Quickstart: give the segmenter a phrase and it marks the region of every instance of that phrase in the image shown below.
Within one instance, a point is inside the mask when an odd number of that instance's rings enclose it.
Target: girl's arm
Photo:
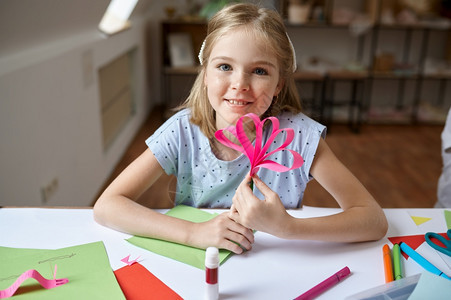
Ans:
[[[212,246],[229,250],[240,254],[243,250],[237,243],[249,250],[253,241],[253,232],[230,219],[226,213],[220,215],[212,220],[202,223],[195,223],[168,216],[134,202],[162,175],[164,171],[151,151],[147,149],[118,176],[104,191],[95,204],[94,209],[94,218],[99,223],[117,230],[135,235],[156,238],[201,248]]]
[[[314,161],[310,171],[313,176],[335,199],[344,211],[330,216],[307,218],[295,218],[288,214],[280,201],[278,195],[274,192],[259,179],[254,177],[255,185],[265,197],[264,202],[253,196],[251,189],[246,183],[250,178],[246,178],[239,187],[234,199],[234,209],[231,213],[231,218],[249,228],[264,231],[283,238],[332,241],[341,242],[353,242],[375,240],[382,238],[387,233],[388,225],[382,209],[371,195],[359,181],[336,157],[323,139],[320,140]]]

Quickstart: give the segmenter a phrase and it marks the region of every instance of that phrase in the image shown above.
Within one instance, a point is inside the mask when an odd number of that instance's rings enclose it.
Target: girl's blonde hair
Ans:
[[[183,104],[178,109],[188,108],[192,111],[190,120],[193,124],[198,125],[203,133],[209,138],[213,137],[216,130],[215,121],[215,113],[208,99],[206,87],[204,83],[205,72],[208,65],[208,58],[216,41],[231,30],[244,26],[266,42],[269,51],[276,55],[279,63],[280,75],[280,79],[283,83],[283,88],[262,117],[276,116],[283,111],[290,111],[298,114],[301,110],[301,105],[298,93],[293,77],[293,66],[295,63],[294,52],[290,42],[282,19],[276,11],[266,8],[261,8],[252,4],[235,4],[226,7],[220,11],[209,21],[208,25],[207,36],[205,40],[203,50],[200,55],[201,65],[199,73],[189,95]]]

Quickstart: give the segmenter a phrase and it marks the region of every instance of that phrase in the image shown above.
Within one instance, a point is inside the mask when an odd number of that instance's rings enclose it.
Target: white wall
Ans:
[[[147,66],[158,60],[157,52],[159,37],[154,35],[157,31],[158,19],[163,16],[162,4],[149,1],[140,1],[132,17],[132,29],[105,39],[96,28],[108,4],[109,0],[95,1],[78,1],[60,0],[24,1],[4,0],[0,5],[0,85],[0,205],[37,206],[43,205],[40,189],[56,178],[59,183],[55,193],[45,205],[90,205],[147,115],[152,106],[158,101],[153,81],[148,78],[158,73],[158,68],[147,75]],[[136,113],[107,151],[103,150],[102,139],[97,69],[118,56],[136,47],[135,90]]]
[[[2,75],[0,79],[0,96],[1,101],[0,119],[1,137],[0,200],[3,205],[41,205],[40,189],[54,178],[58,178],[59,186],[49,205],[89,205],[107,174],[148,112],[149,102],[144,88],[145,76],[145,68],[137,70],[136,114],[108,152],[103,151],[96,71],[99,67],[132,48],[137,47],[138,65],[145,65],[144,58],[143,24],[137,24],[132,30],[108,39],[99,36],[90,40],[84,45],[75,47],[42,61]],[[87,51],[91,51],[93,59],[93,83],[84,87],[82,64],[82,55]]]

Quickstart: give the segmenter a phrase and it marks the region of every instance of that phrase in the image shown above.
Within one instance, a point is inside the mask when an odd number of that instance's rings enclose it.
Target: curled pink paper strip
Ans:
[[[219,130],[215,132],[216,139],[224,145],[228,147],[243,153],[249,158],[251,165],[250,175],[252,176],[262,167],[279,172],[284,172],[301,167],[304,161],[300,154],[290,149],[285,149],[292,141],[294,137],[294,130],[290,128],[279,129],[279,120],[274,117],[270,117],[260,120],[258,116],[252,113],[250,113],[243,116],[237,121],[236,126],[230,126],[224,129]],[[293,163],[291,167],[284,166],[267,158],[276,152],[284,150],[290,152],[293,157]],[[254,147],[246,134],[243,125],[243,119],[247,117],[250,118],[254,123],[256,132],[255,143]],[[286,132],[286,138],[282,145],[267,154],[266,152],[278,134],[283,132]],[[270,121],[272,124],[272,132],[266,143],[262,145],[263,126],[266,121]],[[229,132],[239,140],[240,145],[233,142],[225,136],[224,131]]]
[[[15,282],[11,286],[6,289],[0,291],[0,299],[7,298],[13,296],[22,283],[27,279],[32,278],[38,281],[43,288],[49,289],[65,284],[69,281],[67,278],[59,279],[55,279],[56,275],[56,265],[55,268],[54,279],[49,280],[44,278],[37,270],[31,269],[33,270],[28,270],[21,274]]]

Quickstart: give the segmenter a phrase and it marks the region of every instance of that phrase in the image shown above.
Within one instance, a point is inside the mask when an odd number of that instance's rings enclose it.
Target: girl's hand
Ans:
[[[287,213],[285,208],[279,198],[278,194],[273,191],[262,181],[256,176],[252,178],[254,185],[263,195],[265,199],[261,200],[254,195],[249,185],[252,177],[248,176],[241,182],[238,188],[233,199],[233,205],[229,214],[230,218],[248,228],[269,233],[278,236],[283,236],[285,229],[292,217]]]
[[[254,241],[254,236],[252,231],[229,218],[228,212],[224,212],[211,220],[200,223],[194,223],[193,233],[188,244],[194,245],[201,248],[206,248],[210,246],[213,246],[218,248],[230,250],[236,254],[241,254],[244,250],[242,249],[250,250]]]

